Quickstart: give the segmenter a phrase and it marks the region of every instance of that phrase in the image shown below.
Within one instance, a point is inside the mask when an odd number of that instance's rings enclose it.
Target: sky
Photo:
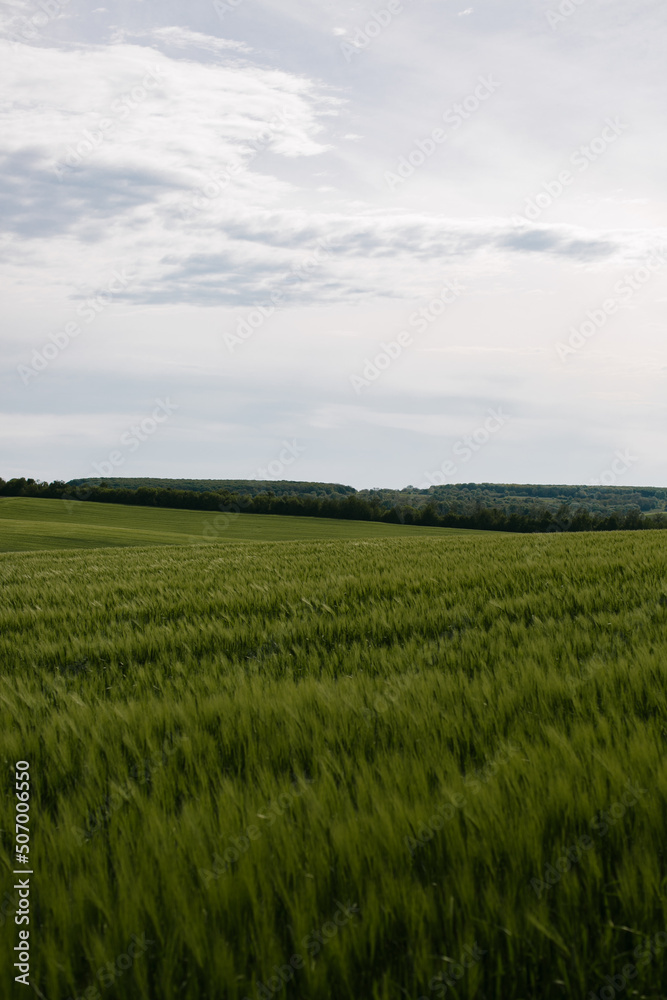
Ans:
[[[0,12],[1,271],[0,476],[53,480],[101,475],[332,481],[363,488],[472,482],[667,486],[664,439],[666,421],[667,207],[665,199],[664,6],[656,0],[469,0],[381,0],[353,3],[318,0],[124,0],[98,7],[76,0],[10,0]]]

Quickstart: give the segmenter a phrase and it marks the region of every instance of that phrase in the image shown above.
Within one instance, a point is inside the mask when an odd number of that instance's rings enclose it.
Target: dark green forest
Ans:
[[[98,479],[75,479],[68,482],[67,486],[78,486],[86,484],[99,484],[115,489],[137,489],[141,487],[152,489],[173,489],[201,493],[213,493],[242,494],[248,496],[255,496],[270,491],[279,496],[304,496],[326,498],[343,498],[357,492],[353,487],[336,484],[329,484],[308,482],[243,480],[202,480],[146,478],[111,478]]]
[[[44,482],[25,478],[0,481],[0,496],[19,496],[210,511],[378,521],[437,527],[450,527],[517,532],[575,531],[667,528],[666,489],[623,487],[530,486],[483,484],[464,484],[434,487],[423,492],[410,487],[400,491],[384,490],[358,491],[338,484],[262,483],[251,481],[127,480],[84,480]],[[215,488],[202,488],[211,483]]]
[[[116,489],[163,489],[253,497],[268,494],[280,497],[301,497],[327,499],[344,499],[351,496],[386,509],[409,506],[418,510],[432,504],[439,515],[455,513],[470,514],[478,507],[502,510],[505,514],[540,515],[544,508],[556,513],[562,506],[584,507],[592,514],[625,514],[634,510],[644,513],[667,511],[667,488],[649,487],[490,484],[468,483],[434,486],[424,490],[409,485],[401,490],[385,489],[359,490],[342,484],[281,481],[156,479],[120,478],[70,480],[67,486],[101,485]]]

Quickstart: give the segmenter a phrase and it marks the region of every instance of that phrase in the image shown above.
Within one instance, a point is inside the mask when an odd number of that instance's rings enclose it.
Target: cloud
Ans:
[[[410,211],[390,205],[373,207],[362,200],[320,208],[316,199],[337,198],[338,184],[316,182],[309,208],[303,208],[310,180],[323,173],[301,165],[315,159],[326,164],[325,178],[335,179],[345,148],[335,149],[330,134],[345,110],[339,94],[303,76],[254,64],[252,47],[183,27],[165,26],[144,34],[125,29],[124,40],[110,46],[81,48],[75,52],[45,48],[33,62],[22,52],[8,52],[3,67],[5,89],[23,95],[3,113],[3,186],[0,201],[7,231],[24,240],[23,253],[12,262],[12,271],[32,272],[35,283],[65,283],[67,272],[78,275],[71,294],[94,285],[120,257],[140,276],[126,292],[127,300],[138,304],[191,302],[202,305],[250,306],[277,286],[285,287],[287,301],[302,304],[382,298],[419,299],[432,293],[448,275],[506,271],[519,258],[563,259],[575,266],[613,265],[637,252],[649,233],[613,231],[563,224],[515,225],[506,219],[453,217],[438,211]],[[308,273],[295,280],[304,260],[325,243],[329,250]],[[245,56],[242,61],[217,63],[197,61],[202,52]],[[348,131],[342,135],[348,149],[362,136]],[[188,62],[173,56],[174,49],[193,53]],[[96,246],[97,269],[91,269],[90,246]]]
[[[511,258],[537,255],[579,266],[606,262],[612,268],[637,259],[639,234],[611,233],[588,233],[575,227],[552,226],[517,233],[510,222],[487,223],[427,217],[310,214],[307,218],[297,211],[243,213],[239,210],[228,212],[218,232],[224,250],[214,254],[203,249],[188,256],[171,253],[155,282],[142,281],[126,291],[127,299],[139,302],[197,302],[249,307],[280,288],[286,302],[306,304],[379,298],[419,299],[433,296],[448,275],[478,275],[494,262],[497,269],[511,266]],[[646,256],[653,236],[646,232]]]
[[[8,461],[22,475],[83,475],[82,443],[94,460],[116,425],[160,393],[183,389],[182,429],[164,449],[160,474],[244,475],[273,458],[275,437],[308,434],[310,457],[299,476],[364,484],[415,482],[447,454],[452,435],[470,431],[488,407],[506,401],[518,428],[488,449],[467,478],[585,480],[608,466],[609,455],[636,436],[654,451],[646,479],[660,480],[664,308],[667,268],[653,277],[565,366],[554,351],[658,245],[667,246],[661,166],[663,104],[659,86],[665,31],[659,3],[641,0],[628,12],[618,3],[584,4],[554,32],[539,7],[517,0],[458,11],[447,2],[411,4],[348,65],[339,42],[370,17],[360,0],[343,9],[328,0],[262,0],[260,18],[251,3],[239,4],[220,25],[211,4],[181,6],[174,26],[174,6],[151,0],[123,5],[121,30],[96,16],[38,17],[39,4],[26,0],[0,12],[0,32],[32,28],[27,44],[0,42],[1,289],[5,317],[3,408],[12,417],[34,415]],[[450,279],[459,281],[465,292],[360,399],[349,378],[404,328]],[[530,224],[518,220],[529,199],[543,198],[578,147],[593,142],[607,118],[619,115],[629,128]],[[447,141],[392,190],[385,175],[422,147],[450,110],[490,75],[501,84],[492,99],[447,130]],[[284,293],[284,306],[232,356],[223,338],[276,288]],[[26,387],[15,370],[74,319],[83,331]],[[90,327],[81,318],[116,270],[132,277]]]
[[[117,40],[140,39],[148,39],[162,43],[168,48],[187,49],[193,49],[207,52],[218,53],[230,51],[235,51],[243,53],[250,53],[254,50],[244,43],[234,40],[221,38],[197,32],[181,26],[168,26],[159,28],[155,28],[145,33],[122,30],[117,35]]]
[[[284,182],[264,175],[253,165],[264,153],[291,159],[318,155],[327,147],[316,138],[322,130],[320,111],[331,114],[331,105],[309,80],[253,66],[185,65],[134,44],[70,52],[46,48],[35,61],[23,45],[14,50],[5,44],[1,72],[3,86],[14,95],[1,112],[3,177],[2,200],[7,230],[33,240],[63,234],[88,241],[96,220],[106,219],[133,232],[139,224],[150,241],[149,229],[157,245],[164,242],[163,211],[176,199],[192,198],[214,178],[235,167],[233,191],[250,205],[267,197],[279,198],[287,188]],[[265,193],[257,192],[257,182],[264,183]]]

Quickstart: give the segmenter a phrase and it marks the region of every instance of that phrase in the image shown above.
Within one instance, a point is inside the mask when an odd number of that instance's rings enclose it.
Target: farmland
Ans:
[[[37,504],[45,513],[39,551],[0,554],[1,749],[8,789],[15,760],[31,762],[32,979],[47,1000],[88,996],[159,1000],[303,998],[346,1000],[543,1000],[596,997],[629,962],[638,967],[623,996],[665,997],[667,938],[665,835],[667,820],[667,536],[662,532],[503,536],[363,524],[380,535],[275,541],[232,533],[280,518],[239,516],[221,544],[189,544],[204,516],[185,511],[141,511],[161,521],[168,543],[117,548],[128,508],[104,508],[111,535],[101,543],[94,520],[70,538],[97,548],[66,550],[45,505],[62,501],[6,500],[35,531]],[[6,890],[0,909],[3,966],[13,962],[12,837],[1,840]],[[0,827],[13,831],[13,801],[4,795]],[[151,530],[135,513],[134,531]]]
[[[417,537],[457,529],[436,529],[380,523],[285,517],[280,516],[170,510],[141,507],[26,498],[0,498],[0,552],[72,548],[183,544],[199,544],[209,541],[278,541],[318,539]]]

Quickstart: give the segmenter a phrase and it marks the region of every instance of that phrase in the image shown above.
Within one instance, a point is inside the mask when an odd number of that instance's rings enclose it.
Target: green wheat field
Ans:
[[[209,541],[203,533],[207,514],[79,504],[73,514],[59,501],[4,500],[0,505],[1,748],[7,794],[2,796],[0,947],[4,969],[14,962],[14,763],[30,763],[31,977],[34,986],[15,995],[94,1000],[330,1000],[540,1000],[607,997],[629,962],[636,970],[620,997],[667,997],[667,536],[661,531],[521,536],[242,515]]]
[[[461,529],[423,528],[414,526],[301,517],[187,511],[72,501],[23,498],[0,498],[0,551],[35,551],[51,549],[180,544],[200,544],[206,541],[285,541],[360,538],[422,537],[426,534],[455,533]]]

